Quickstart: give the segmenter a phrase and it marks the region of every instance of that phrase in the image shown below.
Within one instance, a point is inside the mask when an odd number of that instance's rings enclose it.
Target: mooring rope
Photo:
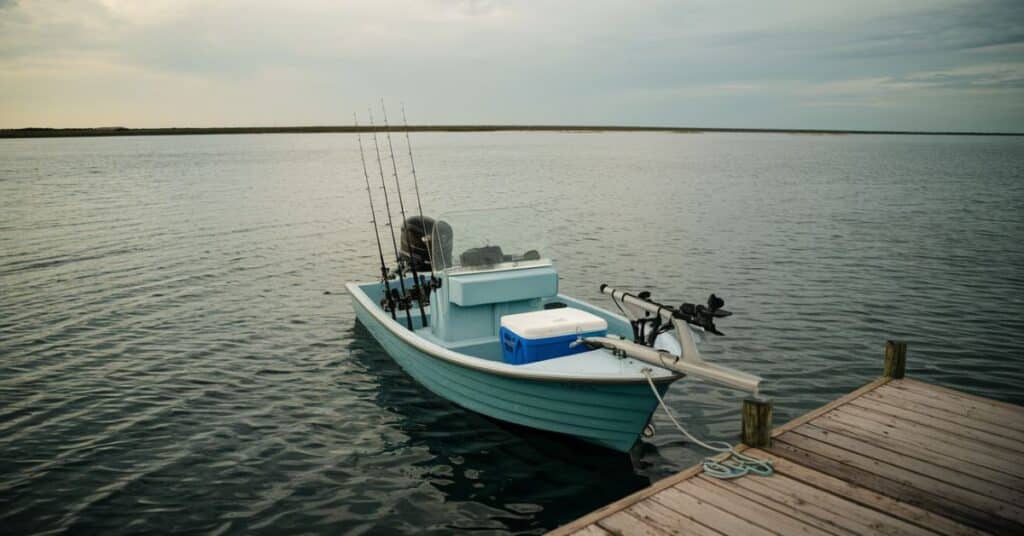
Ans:
[[[703,472],[710,476],[720,479],[731,479],[740,477],[750,473],[760,476],[769,476],[774,473],[772,462],[746,455],[735,450],[733,446],[724,441],[718,441],[704,442],[694,436],[683,427],[677,420],[658,392],[650,373],[650,369],[644,368],[643,372],[659,404],[675,427],[694,443],[708,450],[722,453],[729,452],[730,456],[721,461],[710,458],[705,458],[702,463]]]

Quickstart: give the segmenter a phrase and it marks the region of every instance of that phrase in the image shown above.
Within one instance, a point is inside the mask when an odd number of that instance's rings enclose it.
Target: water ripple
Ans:
[[[483,418],[436,398],[405,375],[356,322],[342,283],[373,278],[375,255],[355,141],[345,134],[22,140],[0,140],[0,523],[8,532],[435,533],[467,530],[540,533],[695,462],[700,456],[657,415],[660,434],[626,457]],[[884,339],[908,339],[910,375],[1003,400],[1024,404],[1024,148],[1018,138],[855,136],[497,133],[418,135],[424,208],[433,215],[441,208],[534,204],[555,233],[550,249],[561,270],[563,291],[601,304],[599,282],[649,290],[670,303],[720,293],[737,314],[721,324],[728,336],[707,341],[708,357],[764,376],[782,422],[861,385],[879,373]],[[674,385],[667,400],[697,434],[733,441],[738,433],[739,394],[693,380]]]

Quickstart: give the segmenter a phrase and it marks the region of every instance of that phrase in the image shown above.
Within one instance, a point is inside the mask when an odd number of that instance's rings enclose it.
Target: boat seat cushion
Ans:
[[[531,268],[492,271],[450,276],[448,280],[450,302],[463,307],[517,301],[555,296],[558,291],[558,274],[551,265]]]
[[[499,246],[484,246],[486,247],[474,248],[467,250],[460,255],[460,261],[463,266],[484,266],[497,264],[504,261],[504,254]]]

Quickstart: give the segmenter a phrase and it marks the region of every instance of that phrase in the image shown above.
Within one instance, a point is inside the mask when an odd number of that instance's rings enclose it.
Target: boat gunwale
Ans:
[[[436,344],[416,334],[389,317],[360,287],[374,282],[358,283],[349,282],[345,284],[348,292],[376,321],[405,343],[430,357],[482,372],[512,378],[538,381],[609,384],[626,384],[647,383],[647,377],[641,375],[612,377],[605,375],[572,374],[561,372],[519,368],[515,365],[506,364],[460,353]],[[686,375],[669,371],[670,375],[652,378],[656,384],[675,382]],[[623,318],[609,311],[601,310],[613,317]]]

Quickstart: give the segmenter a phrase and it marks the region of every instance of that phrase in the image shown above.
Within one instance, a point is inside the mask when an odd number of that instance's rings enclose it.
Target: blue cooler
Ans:
[[[585,345],[570,346],[578,337],[607,336],[607,323],[603,318],[582,310],[570,308],[560,308],[504,316],[501,318],[500,339],[504,362],[511,364],[525,364],[580,353],[590,349]]]

